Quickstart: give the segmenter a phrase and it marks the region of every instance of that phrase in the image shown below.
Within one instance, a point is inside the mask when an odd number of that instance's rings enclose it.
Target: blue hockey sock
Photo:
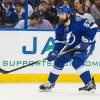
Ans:
[[[57,79],[59,75],[57,75],[51,72],[49,75],[48,81],[51,83],[55,83],[55,82]]]
[[[85,85],[91,81],[91,78],[90,71],[86,71],[80,75],[80,77],[84,83]]]

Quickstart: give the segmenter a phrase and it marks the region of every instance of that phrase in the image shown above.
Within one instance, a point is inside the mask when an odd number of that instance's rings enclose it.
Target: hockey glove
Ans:
[[[47,59],[48,61],[52,61],[56,59],[58,55],[58,52],[56,51],[51,51],[48,55]]]

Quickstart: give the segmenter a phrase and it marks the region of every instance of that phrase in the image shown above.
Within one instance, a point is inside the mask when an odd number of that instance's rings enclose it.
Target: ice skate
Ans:
[[[39,88],[41,92],[47,92],[53,89],[55,84],[56,83],[52,83],[48,82],[46,83],[45,83],[41,85],[40,86]]]
[[[86,85],[83,87],[79,88],[79,91],[89,92],[94,93],[96,89],[96,86],[94,80],[94,76],[91,81]]]

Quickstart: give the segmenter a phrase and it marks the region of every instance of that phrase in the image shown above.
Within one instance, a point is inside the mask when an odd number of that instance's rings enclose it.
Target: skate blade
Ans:
[[[80,93],[89,94],[94,94],[96,91],[96,89],[93,89],[90,91],[83,90],[79,91]]]
[[[44,90],[40,89],[39,88],[39,92],[49,92],[53,90],[50,89]]]

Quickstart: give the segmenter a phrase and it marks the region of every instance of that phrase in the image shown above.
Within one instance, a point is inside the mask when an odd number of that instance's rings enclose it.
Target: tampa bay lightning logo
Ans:
[[[68,41],[66,41],[68,45],[70,45],[74,44],[75,40],[75,36],[72,32],[72,31],[68,33],[67,32],[66,39]]]

